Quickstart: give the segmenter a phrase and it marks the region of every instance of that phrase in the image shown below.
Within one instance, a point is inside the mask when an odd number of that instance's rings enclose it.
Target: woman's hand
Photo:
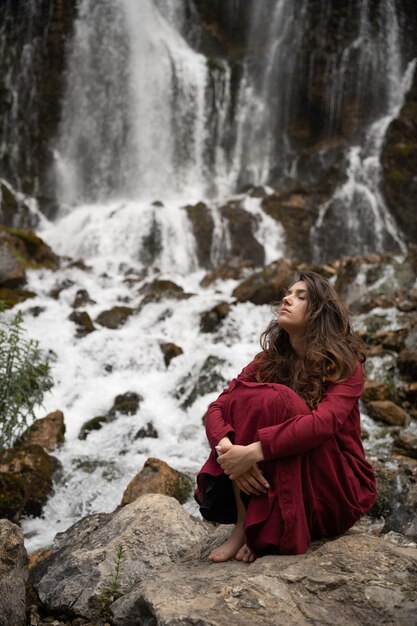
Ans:
[[[235,482],[239,489],[248,495],[260,495],[267,492],[270,486],[260,470],[256,464],[246,472],[237,478]]]
[[[217,446],[216,449],[220,453],[217,459],[217,461],[221,466],[226,475],[228,475],[231,480],[235,480],[240,476],[245,473],[257,462],[263,460],[263,456],[261,444],[258,442],[245,446],[232,444],[227,452],[223,452],[222,446]]]

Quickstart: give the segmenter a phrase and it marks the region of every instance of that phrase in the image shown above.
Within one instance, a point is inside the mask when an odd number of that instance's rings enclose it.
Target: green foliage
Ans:
[[[106,613],[109,607],[112,603],[123,595],[123,588],[121,580],[122,576],[122,568],[125,551],[123,545],[119,545],[114,560],[114,566],[112,570],[108,575],[108,581],[103,587],[100,594],[97,596],[101,606],[102,614]]]
[[[21,435],[28,424],[30,418],[35,418],[34,407],[41,405],[44,395],[53,385],[48,362],[43,359],[42,353],[38,346],[38,342],[25,337],[22,314],[18,312],[13,318],[6,317],[3,303],[0,302],[0,452],[3,448],[11,446],[16,438]]]

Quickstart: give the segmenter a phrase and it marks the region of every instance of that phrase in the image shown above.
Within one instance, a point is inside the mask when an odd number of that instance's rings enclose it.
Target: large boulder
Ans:
[[[220,208],[220,213],[223,218],[228,223],[229,241],[230,248],[228,253],[232,256],[252,261],[257,266],[262,266],[265,261],[265,252],[263,246],[258,242],[253,233],[256,229],[257,225],[256,220],[251,214],[241,207],[235,202],[232,201]]]
[[[142,495],[152,493],[157,493],[172,497],[178,500],[181,504],[186,502],[192,492],[193,486],[193,480],[187,475],[179,471],[172,468],[165,462],[155,458],[148,458],[142,469],[129,483],[124,492],[121,504],[123,506],[129,504]]]
[[[31,581],[42,603],[51,611],[58,609],[93,619],[99,617],[102,610],[99,597],[104,593],[111,574],[114,570],[114,560],[119,546],[123,546],[125,554],[122,565],[121,584],[125,593],[150,576],[152,572],[169,563],[198,558],[206,545],[209,525],[192,518],[175,499],[157,494],[149,494],[141,497],[111,514],[96,514],[83,519],[67,531],[56,536],[51,555],[32,570]]]
[[[28,574],[27,569],[27,554],[24,545],[23,534],[20,528],[6,519],[0,519],[0,626],[24,626],[26,623],[26,582]]]
[[[417,563],[417,549],[413,547],[401,547],[380,538],[360,534],[350,533],[333,541],[329,541],[304,556],[270,556],[260,559],[249,565],[233,562],[213,565],[203,561],[168,564],[149,576],[127,594],[114,602],[111,611],[116,626],[135,626],[142,623],[175,626],[180,624],[228,626],[237,623],[241,626],[260,624],[267,626],[309,626],[313,624],[355,626],[373,626],[378,623],[413,625],[417,607],[417,579],[415,575]]]

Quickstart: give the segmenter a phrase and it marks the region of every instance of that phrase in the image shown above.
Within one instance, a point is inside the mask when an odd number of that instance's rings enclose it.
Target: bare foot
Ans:
[[[215,563],[223,562],[235,557],[245,543],[245,537],[243,525],[237,523],[230,536],[225,543],[218,547],[213,549],[207,558]]]
[[[250,563],[254,562],[256,560],[256,556],[254,552],[248,547],[246,543],[240,548],[240,549],[235,556],[235,559],[243,562]]]

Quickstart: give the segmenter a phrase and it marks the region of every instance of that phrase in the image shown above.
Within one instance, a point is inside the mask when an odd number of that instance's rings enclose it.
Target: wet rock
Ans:
[[[28,299],[36,297],[35,293],[27,290],[21,289],[15,288],[17,289],[0,288],[0,300],[4,303],[6,308],[11,308],[17,304],[21,303]]]
[[[417,434],[414,432],[402,431],[394,440],[393,444],[394,448],[394,452],[417,459]]]
[[[26,446],[9,449],[4,450],[0,456],[0,473],[5,473],[14,478],[16,483],[20,483],[19,493],[23,489],[24,496],[23,509],[16,511],[16,515],[24,514],[38,516],[41,514],[43,506],[52,490],[52,480],[54,472],[60,467],[59,461],[52,456],[48,455],[42,447],[38,445],[31,444]]]
[[[134,438],[135,440],[137,439],[141,439],[149,437],[150,438],[158,438],[159,436],[158,432],[152,423],[153,422],[147,422],[147,424],[143,427],[138,430]]]
[[[376,400],[368,403],[367,408],[369,415],[374,419],[393,425],[405,426],[409,421],[409,416],[403,409],[393,402],[389,400]]]
[[[131,481],[128,485],[123,495],[121,506],[129,504],[141,496],[152,493],[156,493],[175,498],[182,504],[186,501],[191,494],[194,488],[194,482],[192,478],[187,475],[172,468],[165,462],[155,458],[148,458],[142,469]]]
[[[19,228],[32,229],[37,227],[39,222],[39,217],[33,212],[22,194],[15,191],[12,186],[3,180],[0,184],[0,224],[12,228]]]
[[[59,283],[49,292],[49,296],[55,300],[59,299],[61,292],[66,290],[73,286],[75,284],[73,280],[69,279],[65,279]]]
[[[79,289],[76,293],[72,306],[74,308],[80,308],[85,306],[88,304],[95,304],[95,301],[91,299],[87,290],[83,289]]]
[[[265,254],[263,246],[257,241],[253,234],[257,225],[254,216],[233,202],[232,201],[220,208],[220,213],[224,219],[228,222],[228,226],[230,242],[230,255],[253,261],[256,266],[262,266],[265,261]]]
[[[123,306],[116,306],[99,314],[97,318],[96,317],[96,322],[102,326],[106,327],[110,329],[116,329],[121,327],[134,312],[134,311],[131,307]]]
[[[414,547],[396,545],[377,537],[351,533],[332,541],[326,542],[304,556],[268,556],[256,561],[248,567],[233,561],[214,565],[201,561],[166,564],[113,604],[110,609],[116,626],[134,626],[139,623],[162,624],[169,626],[181,624],[213,624],[224,626],[237,623],[241,626],[260,624],[264,626],[308,626],[312,624],[341,624],[355,626],[371,626],[377,623],[412,624],[414,620],[417,582],[415,575],[417,551]]]
[[[73,311],[70,315],[68,319],[76,324],[76,333],[77,337],[81,338],[92,332],[96,330],[94,325],[89,315],[86,311]]]
[[[372,462],[377,484],[377,497],[374,505],[369,513],[370,517],[387,519],[395,510],[400,507],[403,497],[409,491],[411,484],[409,476],[393,463],[386,459],[387,462],[377,461]],[[390,527],[385,530],[391,530]]]
[[[364,391],[362,395],[362,400],[366,403],[377,400],[379,401],[384,400],[389,400],[391,395],[387,385],[380,381],[372,380],[366,380],[365,382]]]
[[[220,391],[222,387],[226,386],[226,381],[221,372],[222,369],[225,364],[224,360],[210,354],[206,359],[197,374],[191,373],[180,381],[175,394],[177,399],[182,400],[181,407],[185,409],[189,408],[198,397],[214,391]]]
[[[252,261],[242,259],[238,257],[232,257],[216,267],[203,278],[200,284],[204,287],[208,287],[217,280],[239,280],[244,273],[248,272],[254,265]]]
[[[384,349],[388,350],[392,350],[396,352],[400,352],[404,348],[405,342],[406,337],[408,332],[406,328],[402,328],[394,331],[390,330],[378,331],[368,336],[368,343],[372,345],[381,345]]]
[[[22,516],[25,506],[25,499],[26,489],[21,477],[4,472],[0,472],[0,518],[6,518],[17,523]]]
[[[28,575],[27,562],[27,554],[24,545],[23,534],[20,528],[8,520],[0,519],[0,626],[24,626],[26,623],[26,583]]]
[[[49,414],[45,417],[37,420],[29,427],[18,441],[18,445],[22,445],[24,446],[34,444],[42,447],[49,451],[53,451],[58,446],[64,442],[65,436],[65,431],[64,416],[62,412],[58,410]]]
[[[142,241],[140,249],[140,259],[143,264],[148,267],[154,265],[157,258],[162,250],[162,237],[161,228],[156,219],[154,214],[150,229],[146,235],[142,237]]]
[[[83,519],[67,531],[56,536],[51,556],[45,559],[31,571],[30,580],[42,603],[49,610],[70,611],[73,615],[98,619],[102,609],[98,597],[109,583],[109,577],[114,570],[114,561],[119,545],[123,546],[125,554],[122,564],[121,582],[124,592],[135,586],[142,580],[149,577],[153,571],[171,562],[198,557],[210,533],[208,524],[193,519],[175,499],[157,494],[147,494],[111,514],[96,514]]]
[[[218,329],[222,322],[228,315],[232,306],[226,302],[221,302],[214,307],[210,310],[204,313],[200,317],[200,328],[201,332],[208,333],[214,332]]]
[[[402,230],[407,240],[411,242],[417,242],[417,227],[415,217],[415,200],[417,189],[417,183],[414,175],[417,170],[417,74],[414,70],[414,78],[412,86],[406,96],[404,104],[396,119],[392,120],[386,132],[384,144],[381,155],[381,161],[383,172],[383,189],[390,209]]]
[[[193,233],[197,243],[196,249],[199,265],[204,268],[209,268],[212,266],[211,259],[211,252],[213,240],[214,222],[210,209],[202,202],[200,202],[195,205],[189,205],[185,207],[187,214],[192,226]]]
[[[78,437],[80,440],[84,440],[88,435],[92,431],[101,429],[104,424],[110,421],[108,414],[103,416],[96,416],[89,420],[84,423],[81,428]]]
[[[139,310],[145,305],[151,302],[159,302],[165,299],[170,299],[179,300],[188,299],[192,294],[185,293],[182,287],[179,286],[175,283],[173,281],[161,279],[157,279],[149,283],[147,283],[140,289],[139,293],[144,295],[144,297],[140,303],[138,308]]]
[[[0,286],[11,288],[20,287],[26,283],[26,270],[25,249],[22,241],[6,232],[0,230]]]
[[[167,368],[168,367],[172,359],[184,353],[183,352],[182,348],[171,342],[167,342],[169,343],[165,343],[159,344],[164,357],[164,362]]]
[[[399,370],[404,378],[412,382],[417,380],[417,349],[405,349],[401,351],[398,357],[397,361],[397,365]]]
[[[116,396],[114,403],[108,414],[110,418],[115,418],[117,414],[128,415],[135,415],[139,408],[140,403],[143,401],[143,397],[139,394],[135,392],[128,392]]]
[[[105,423],[109,423],[117,419],[118,415],[135,415],[139,408],[140,403],[143,401],[143,397],[139,394],[135,392],[127,392],[116,397],[112,407],[107,414],[94,417],[83,424],[79,432],[78,438],[84,441],[90,432],[101,429]]]
[[[249,301],[255,304],[266,304],[273,303],[281,299],[295,269],[294,265],[287,259],[280,259],[267,266],[261,271],[254,274],[246,279],[235,288],[232,295],[237,298],[238,301],[243,302]]]
[[[406,492],[402,494],[401,505],[395,508],[386,519],[384,527],[384,531],[392,531],[397,532],[414,541],[417,541],[417,518],[416,514],[417,506],[417,482],[414,482]]]
[[[283,226],[285,234],[285,243],[287,253],[294,259],[301,261],[311,258],[312,254],[311,248],[310,233],[315,220],[315,213],[312,200],[309,193],[299,192],[287,192],[283,193],[277,192],[265,198],[262,203],[262,208],[264,212],[277,221]]]

